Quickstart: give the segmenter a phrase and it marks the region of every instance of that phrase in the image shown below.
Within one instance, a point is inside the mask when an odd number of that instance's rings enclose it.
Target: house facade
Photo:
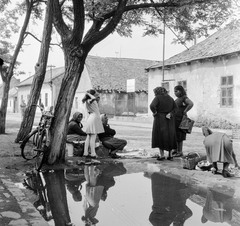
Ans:
[[[190,99],[194,102],[194,106],[189,112],[189,116],[196,120],[201,119],[202,121],[209,120],[221,123],[229,122],[233,124],[240,123],[240,37],[240,30],[239,25],[231,24],[215,33],[211,36],[187,50],[168,59],[164,66],[164,76],[163,73],[163,68],[162,64],[157,64],[147,68],[148,74],[148,91],[149,89],[148,101],[150,104],[154,96],[152,90],[157,86],[165,86],[169,90],[169,94],[175,99],[174,92],[174,86],[181,84],[185,88]],[[150,109],[147,114],[151,115]]]
[[[18,98],[17,96],[18,90],[17,86],[20,82],[21,81],[13,76],[10,83],[10,88],[8,98],[8,103],[7,110],[8,112],[12,112],[14,113],[18,112],[18,105],[19,107]],[[0,105],[1,105],[3,94],[3,86],[1,83],[0,88]]]
[[[147,113],[148,106],[147,105],[148,100],[147,85],[148,78],[146,73],[145,68],[153,63],[154,61],[137,59],[116,58],[100,57],[88,56],[86,60],[84,69],[77,89],[75,95],[72,107],[72,112],[79,111],[84,113],[85,109],[84,105],[82,104],[82,100],[87,90],[94,88],[96,90],[100,93],[100,112],[112,115],[134,115],[137,113]],[[46,72],[43,86],[41,92],[41,96],[38,103],[42,102],[46,108],[56,104],[57,99],[64,73],[64,67],[59,68],[53,68]],[[31,77],[21,82],[18,86],[18,92],[17,97],[19,101],[18,109],[22,100],[28,101],[33,80],[33,75]],[[127,79],[134,79],[135,83],[134,92],[127,92]]]

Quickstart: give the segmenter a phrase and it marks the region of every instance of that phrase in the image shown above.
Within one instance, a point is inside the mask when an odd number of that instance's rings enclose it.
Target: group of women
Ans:
[[[150,105],[150,108],[153,114],[154,119],[152,133],[152,148],[159,148],[160,155],[156,159],[160,161],[165,160],[164,151],[168,151],[168,155],[167,159],[172,161],[174,157],[179,157],[183,156],[183,141],[186,140],[186,132],[179,128],[182,121],[183,117],[187,116],[187,112],[193,107],[193,102],[188,97],[185,90],[181,85],[174,86],[174,92],[176,97],[175,101],[168,93],[164,87],[157,87],[153,90],[155,95],[153,100]],[[217,162],[223,162],[223,169],[222,174],[225,178],[230,176],[228,169],[230,163],[234,163],[235,167],[239,167],[235,155],[233,151],[231,139],[225,133],[214,133],[206,127],[203,127],[203,135],[205,136],[204,143],[206,149],[207,159],[211,163],[213,164],[212,172],[214,173],[218,171]],[[89,115],[86,122],[86,132],[87,136],[85,141],[84,152],[83,156],[88,156],[96,159],[95,144],[97,134],[105,132],[100,117],[100,113],[98,105],[99,99],[99,94],[94,90],[88,90],[85,95],[82,102],[86,104],[86,108]],[[90,147],[90,155],[88,151]]]
[[[186,116],[188,111],[193,107],[193,103],[187,96],[186,92],[182,86],[179,85],[174,87],[174,92],[177,98],[176,101],[172,98],[164,87],[157,87],[153,90],[155,95],[155,97],[150,105],[150,108],[153,114],[154,119],[153,123],[152,136],[152,148],[159,148],[160,154],[157,159],[157,160],[161,161],[165,159],[164,151],[168,151],[168,160],[173,160],[173,156],[178,157],[183,156],[182,145],[183,147],[183,142],[186,138],[186,132],[179,128],[181,122],[184,116]]]
[[[186,140],[186,132],[179,128],[181,123],[183,119],[187,114],[188,111],[193,107],[193,103],[187,96],[186,92],[182,86],[179,85],[174,87],[174,92],[176,96],[176,100],[169,96],[165,88],[161,87],[157,87],[153,90],[155,95],[155,97],[150,105],[150,108],[153,113],[154,121],[153,120],[152,139],[152,148],[159,148],[160,154],[156,159],[160,161],[165,160],[164,151],[168,151],[168,160],[173,160],[173,156],[178,157],[183,156],[183,141]],[[231,177],[229,170],[229,165],[234,163],[236,168],[240,168],[237,162],[235,154],[233,150],[232,140],[225,133],[217,132],[213,133],[208,127],[204,126],[202,129],[203,134],[205,137],[203,142],[206,150],[207,160],[211,163],[213,167],[211,169],[212,173],[216,174],[218,171],[217,162],[223,163],[223,168],[222,173],[223,177]]]

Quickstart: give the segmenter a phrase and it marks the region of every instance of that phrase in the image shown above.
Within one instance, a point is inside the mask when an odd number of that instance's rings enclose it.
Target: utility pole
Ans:
[[[164,69],[165,63],[165,32],[166,34],[165,29],[165,9],[162,10],[164,10],[163,17],[163,51],[162,55],[163,53],[162,58],[163,58],[162,61],[162,80],[164,83],[165,79],[164,77],[165,75],[165,67]]]
[[[54,106],[53,94],[53,90],[52,77],[52,68],[56,67],[53,65],[49,65],[46,67],[50,68],[50,79],[49,83],[51,91],[51,105],[49,106]]]

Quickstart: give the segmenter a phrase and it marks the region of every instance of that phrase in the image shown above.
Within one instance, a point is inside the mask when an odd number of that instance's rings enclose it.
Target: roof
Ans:
[[[135,90],[138,91],[143,91],[141,90],[147,91],[148,87],[148,78],[145,71],[145,68],[154,63],[156,63],[156,61],[147,60],[141,59],[123,58],[103,57],[88,56],[86,60],[86,66],[94,89],[107,90],[126,91],[127,87],[127,79],[135,79]]]
[[[145,68],[152,64],[156,63],[156,61],[140,59],[122,58],[101,57],[93,56],[88,56],[85,63],[86,67],[92,83],[94,89],[101,90],[107,90],[126,91],[126,79],[136,79],[135,86],[135,90],[138,91],[138,90],[143,91],[141,90],[147,91],[148,87],[148,78],[145,72]],[[59,68],[53,68],[50,74],[50,70],[46,71],[44,83],[48,83],[52,77],[53,79],[64,74],[64,66]],[[33,75],[20,83],[18,87],[24,86],[31,85],[33,80]]]
[[[53,79],[59,76],[64,74],[64,67],[57,67],[59,68],[54,68],[47,70],[45,76],[44,83],[48,83]],[[33,81],[33,77],[35,76],[32,76],[22,81],[18,86],[18,87],[27,86],[31,85]]]
[[[203,41],[180,53],[170,58],[165,61],[165,66],[179,64],[193,61],[198,60],[210,58],[237,53],[240,53],[240,26],[239,22],[235,24],[229,24],[224,28],[219,30],[209,37]],[[146,69],[162,67],[162,62],[151,66]]]

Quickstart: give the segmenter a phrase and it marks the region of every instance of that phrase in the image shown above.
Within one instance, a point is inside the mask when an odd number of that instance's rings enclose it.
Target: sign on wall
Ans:
[[[133,92],[135,92],[135,79],[127,79],[127,91],[128,93]]]

